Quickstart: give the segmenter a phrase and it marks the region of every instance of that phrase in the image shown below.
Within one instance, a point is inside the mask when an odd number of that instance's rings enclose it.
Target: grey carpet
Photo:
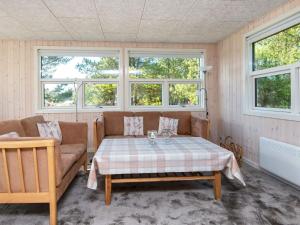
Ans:
[[[64,225],[78,224],[129,225],[142,224],[177,225],[220,224],[229,225],[236,224],[240,225],[247,224],[251,225],[260,224],[268,225],[272,224],[277,225],[300,224],[300,192],[293,188],[251,167],[244,165],[242,171],[247,184],[246,188],[241,187],[238,183],[230,181],[223,177],[222,196],[222,201],[214,201],[212,186],[209,182],[201,181],[141,184],[117,184],[113,186],[113,195],[111,207],[104,206],[103,182],[100,190],[95,191],[86,189],[87,175],[79,174],[63,197],[60,201],[58,214],[59,224]],[[44,204],[28,204],[26,205],[0,205],[0,224],[7,225],[13,224],[20,225],[34,224],[39,225],[48,224],[48,206]]]

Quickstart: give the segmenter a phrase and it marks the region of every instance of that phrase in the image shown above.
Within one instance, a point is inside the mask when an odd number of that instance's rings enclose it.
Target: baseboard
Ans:
[[[253,161],[246,158],[243,158],[243,162],[250,166],[260,170],[260,168],[259,164]]]
[[[300,190],[300,186],[297,186],[297,185],[290,182],[270,172],[266,170],[259,166],[259,164],[252,161],[248,159],[244,158],[243,157],[243,162],[252,167],[259,170],[260,171],[280,181],[283,183],[284,183],[296,189],[296,190]]]

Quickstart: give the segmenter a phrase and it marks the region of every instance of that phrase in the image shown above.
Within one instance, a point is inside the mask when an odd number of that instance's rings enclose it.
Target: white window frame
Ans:
[[[199,98],[200,105],[191,106],[187,106],[169,105],[169,84],[175,83],[176,84],[186,84],[184,83],[193,84],[198,84],[200,88],[205,88],[205,77],[204,73],[199,79],[192,80],[180,79],[138,79],[129,77],[129,61],[130,51],[135,52],[140,52],[141,54],[150,55],[156,56],[161,54],[164,55],[168,55],[172,56],[177,54],[192,55],[198,54],[203,60],[203,65],[200,65],[200,71],[204,71],[206,60],[206,51],[202,49],[169,49],[147,48],[125,48],[125,78],[124,83],[127,88],[125,88],[125,110],[134,111],[197,111],[205,111],[204,93],[202,92],[200,93]],[[131,83],[149,83],[162,84],[162,106],[135,106],[131,105]]]
[[[108,83],[117,83],[117,106],[102,106],[101,110],[117,111],[121,110],[123,107],[124,98],[123,100],[123,67],[122,48],[103,48],[65,47],[43,46],[34,46],[35,70],[36,77],[35,86],[35,109],[36,113],[60,113],[75,112],[75,105],[70,107],[52,107],[48,108],[43,106],[43,83],[52,83],[59,84],[64,83],[77,84],[81,84],[78,90],[78,112],[98,112],[99,108],[95,106],[84,106],[84,84],[91,83],[101,84]],[[119,77],[116,79],[41,79],[41,55],[50,55],[52,54],[56,56],[58,55],[65,56],[100,56],[107,55],[112,52],[117,52],[119,59]]]
[[[293,64],[281,66],[265,69],[253,71],[252,59],[253,59],[252,43],[260,40],[300,23],[300,12],[296,11],[277,19],[266,25],[246,34],[244,38],[245,45],[244,50],[244,68],[245,74],[244,78],[243,97],[244,101],[243,110],[243,114],[250,115],[290,120],[300,121],[300,61]],[[255,104],[255,78],[264,77],[280,74],[284,74],[285,73],[290,73],[291,79],[291,109],[270,108],[256,107]]]

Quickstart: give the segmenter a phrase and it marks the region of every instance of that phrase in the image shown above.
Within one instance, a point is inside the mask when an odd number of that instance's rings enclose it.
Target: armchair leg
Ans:
[[[54,202],[50,202],[49,206],[50,210],[50,223],[48,224],[53,225],[57,225],[57,203],[55,200]]]

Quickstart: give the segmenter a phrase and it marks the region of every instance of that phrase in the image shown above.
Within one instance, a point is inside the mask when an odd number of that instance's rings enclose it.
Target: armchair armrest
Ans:
[[[191,121],[191,125],[192,129],[191,134],[192,136],[201,137],[207,139],[209,139],[210,133],[210,121],[207,119],[197,117],[193,116],[192,115]]]
[[[6,184],[6,188],[0,185],[0,189],[5,192],[26,192],[39,192],[55,190],[57,184],[61,182],[62,176],[62,162],[59,147],[59,143],[53,139],[49,138],[44,138],[38,137],[34,138],[30,137],[18,137],[20,138],[0,139],[0,148],[2,152],[2,158],[0,158],[0,165],[2,164],[6,175],[0,177],[0,184],[5,184]]]
[[[94,131],[93,140],[94,149],[96,152],[103,139],[105,135],[104,125],[104,121],[102,120],[96,120],[93,125],[94,127],[93,126],[94,130],[93,133]]]
[[[83,144],[86,146],[87,146],[88,136],[88,127],[87,123],[69,122],[62,122],[60,121],[59,123],[63,138],[62,139],[62,144]]]

